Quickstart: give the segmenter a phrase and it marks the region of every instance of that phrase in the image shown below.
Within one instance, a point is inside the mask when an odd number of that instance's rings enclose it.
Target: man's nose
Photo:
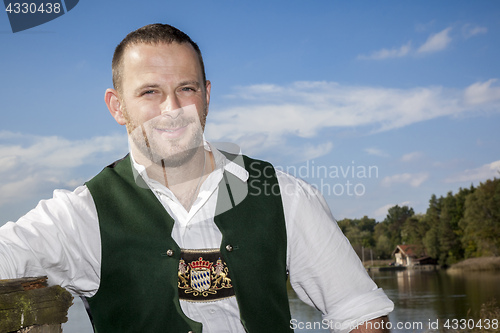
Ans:
[[[178,99],[177,96],[173,95],[169,95],[161,105],[161,113],[163,116],[167,116],[172,118],[174,119],[178,117],[183,111],[182,107],[181,107]]]

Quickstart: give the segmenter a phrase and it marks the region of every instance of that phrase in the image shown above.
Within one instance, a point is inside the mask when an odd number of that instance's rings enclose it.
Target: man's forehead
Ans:
[[[157,44],[143,43],[137,43],[128,47],[124,56],[122,65],[123,71],[123,84],[131,89],[130,83],[133,86],[144,85],[145,81],[149,85],[168,81],[172,79],[184,81],[197,82],[202,86],[203,76],[202,69],[195,50],[189,43],[161,43]]]
[[[182,43],[174,42],[168,43],[164,42],[154,43],[149,43],[137,42],[127,46],[124,52],[124,58],[130,57],[135,58],[141,57],[145,53],[192,53],[193,56],[196,57],[196,52],[192,45],[188,43]]]
[[[175,71],[181,70],[186,73],[191,71],[197,74],[202,74],[201,66],[195,50],[189,43],[178,43],[174,42],[169,44],[165,43],[153,44],[140,43],[130,46],[125,53],[122,65],[125,73],[131,70],[138,70],[143,71],[148,69],[155,70],[165,70],[169,69]]]

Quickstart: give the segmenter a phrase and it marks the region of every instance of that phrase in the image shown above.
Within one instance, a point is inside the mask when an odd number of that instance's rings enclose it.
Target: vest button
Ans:
[[[226,246],[226,250],[229,252],[233,251],[233,246],[229,244]]]
[[[169,249],[170,250],[167,250],[166,254],[168,255],[166,256],[172,257],[174,253],[175,252],[171,249]]]

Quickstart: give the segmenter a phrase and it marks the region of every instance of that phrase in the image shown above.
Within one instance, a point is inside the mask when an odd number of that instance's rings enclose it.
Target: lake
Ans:
[[[392,326],[392,332],[423,332],[430,331],[429,324],[434,329],[436,322],[441,329],[448,319],[450,324],[454,325],[462,319],[476,318],[482,304],[493,299],[500,301],[500,272],[477,272],[449,273],[445,270],[426,271],[410,270],[403,271],[391,271],[375,272],[369,273],[379,287],[383,288],[387,295],[395,303],[395,310],[389,315]],[[304,307],[296,297],[291,299],[293,315],[298,321],[307,322],[321,322],[321,315],[316,311]],[[322,333],[328,331],[324,329],[298,329],[294,332]]]
[[[500,301],[500,272],[482,272],[450,273],[444,270],[430,271],[422,271],[406,270],[400,271],[370,272],[370,274],[379,287],[383,288],[389,297],[395,304],[395,309],[390,316],[390,320],[393,327],[391,332],[422,332],[429,331],[429,324],[433,325],[437,324],[442,328],[447,319],[450,324],[460,324],[459,319],[476,318],[482,304],[493,299]],[[290,295],[292,318],[303,323],[317,323],[317,329],[295,329],[296,333],[323,333],[328,331],[320,326],[321,320],[321,314],[316,310],[302,303],[291,290]],[[63,333],[91,333],[92,329],[85,311],[80,300],[75,299],[75,304],[69,309],[69,322],[63,325]]]

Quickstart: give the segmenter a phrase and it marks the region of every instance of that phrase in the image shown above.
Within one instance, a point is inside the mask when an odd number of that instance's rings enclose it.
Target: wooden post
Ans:
[[[62,332],[62,328],[61,324],[67,321],[67,312],[72,303],[73,298],[69,292],[59,286],[47,287],[47,277],[37,277],[35,278],[26,278],[6,280],[0,280],[0,333],[10,332],[27,333],[58,333]]]

